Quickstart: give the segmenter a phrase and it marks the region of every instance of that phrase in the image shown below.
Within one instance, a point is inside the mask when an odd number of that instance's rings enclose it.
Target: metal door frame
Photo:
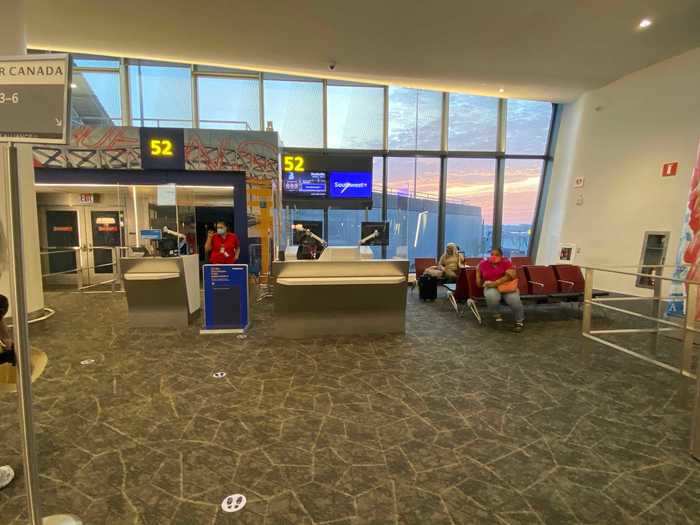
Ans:
[[[40,240],[40,250],[42,254],[44,248],[49,248],[48,243],[48,223],[46,213],[50,211],[71,211],[76,213],[76,222],[78,229],[78,246],[74,247],[77,252],[82,252],[81,248],[83,236],[81,230],[81,211],[75,207],[64,205],[38,204],[38,221]],[[82,253],[80,253],[79,260],[76,258],[76,273],[69,273],[53,275],[50,276],[51,280],[57,284],[79,286],[85,276],[77,275],[84,267]],[[41,260],[48,262],[45,266],[49,272],[49,266],[48,261],[49,255],[40,255]],[[72,247],[61,247],[67,249]]]
[[[119,213],[121,217],[120,230],[120,245],[124,242],[125,225],[126,211],[124,206],[114,205],[87,204],[83,205],[52,205],[38,205],[39,225],[40,234],[42,243],[46,246],[48,234],[46,216],[46,211],[74,211],[77,215],[79,250],[79,275],[73,274],[57,275],[52,277],[58,284],[72,284],[78,287],[90,286],[116,278],[115,272],[96,274],[94,270],[94,257],[92,223],[92,211],[111,211]]]
[[[126,214],[124,206],[114,205],[85,204],[78,208],[81,208],[80,215],[82,215],[82,229],[85,236],[80,238],[86,240],[81,246],[81,250],[84,254],[84,281],[85,285],[93,285],[112,280],[116,277],[116,262],[115,258],[118,254],[112,254],[114,265],[111,272],[107,273],[95,273],[95,266],[92,215],[93,211],[116,212],[119,214],[119,225],[120,241],[119,246],[123,245],[125,228],[124,223]]]

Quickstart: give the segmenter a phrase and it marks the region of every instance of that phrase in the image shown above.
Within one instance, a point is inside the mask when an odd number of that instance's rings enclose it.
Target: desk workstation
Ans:
[[[408,265],[408,260],[374,260],[361,258],[359,247],[328,247],[318,260],[303,260],[281,261],[273,263],[273,273],[276,283],[274,298],[275,321],[274,325],[275,335],[288,338],[315,337],[346,335],[403,333],[405,329],[405,317]]]
[[[279,256],[282,260],[273,263],[274,297],[274,334],[280,337],[293,338],[400,333],[405,332],[407,280],[409,264],[407,259],[374,259],[389,243],[389,223],[385,221],[368,221],[368,212],[373,207],[372,157],[365,155],[305,155],[297,154],[284,155],[280,185],[287,218],[280,216],[280,224],[285,224],[287,241]],[[364,217],[355,231],[350,226],[342,238],[353,246],[330,246],[327,220],[312,220],[298,215],[297,211],[310,209],[327,210],[355,210]]]
[[[190,316],[200,309],[199,263],[197,254],[174,257],[154,257],[146,256],[121,258],[122,275],[128,304],[128,318],[130,326],[141,327],[166,327],[180,328],[189,325]]]

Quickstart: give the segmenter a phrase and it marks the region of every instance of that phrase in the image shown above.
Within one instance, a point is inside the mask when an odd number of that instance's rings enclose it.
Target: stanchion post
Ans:
[[[79,248],[74,250],[76,262],[76,267],[77,283],[78,291],[82,290],[83,284],[83,280],[81,260],[81,249]]]
[[[32,400],[31,389],[31,368],[27,308],[25,288],[25,266],[22,235],[21,200],[17,150],[13,143],[9,143],[7,156],[9,180],[8,189],[10,208],[11,292],[13,316],[13,334],[14,348],[17,358],[18,402],[25,486],[30,523],[34,525],[41,525],[41,514],[37,497],[38,493],[37,481],[38,473],[34,441]]]
[[[691,454],[695,459],[700,460],[700,365],[698,365],[699,370],[696,370],[697,379],[695,400],[693,413],[692,424],[690,451]]]
[[[111,284],[111,292],[114,293],[116,289],[116,283],[117,267],[116,248],[112,246],[111,250],[112,260],[112,270],[113,276]]]
[[[122,251],[121,247],[114,247],[115,257],[115,280],[118,279],[120,292],[125,288],[123,286],[123,282],[121,278],[121,261]]]
[[[654,270],[655,277],[653,281],[654,283],[654,298],[652,304],[653,312],[658,319],[662,319],[664,307],[661,299],[662,295],[662,289],[663,281],[661,278],[663,275],[663,266],[657,266]],[[659,339],[661,335],[660,328],[662,327],[660,323],[656,322],[656,332],[651,342],[652,347],[651,351],[655,358],[658,354]]]
[[[695,333],[692,329],[695,327],[695,320],[697,311],[698,285],[693,282],[689,282],[686,301],[685,329],[684,331],[682,357],[680,365],[681,373],[686,372],[690,372],[692,361],[694,345]]]
[[[700,460],[700,363],[696,372],[697,378],[694,407],[693,411],[691,432],[690,453],[695,459]]]
[[[583,308],[582,331],[583,334],[589,334],[591,327],[592,305],[593,280],[594,272],[592,268],[585,268],[585,278],[584,301]]]

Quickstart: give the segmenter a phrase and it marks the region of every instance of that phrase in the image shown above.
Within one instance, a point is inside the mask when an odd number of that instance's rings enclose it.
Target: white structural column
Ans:
[[[22,204],[22,228],[25,251],[24,255],[27,291],[27,308],[30,313],[40,311],[44,306],[38,225],[36,194],[34,186],[34,172],[32,163],[31,146],[18,146],[19,168]],[[2,14],[0,18],[0,56],[26,54],[25,30],[23,11],[23,0],[2,0]],[[9,219],[7,187],[8,166],[5,165],[6,154],[1,154],[0,159],[0,229],[0,281],[0,294],[10,297],[10,277],[6,267],[2,264],[9,256],[6,244],[9,237],[8,225]],[[12,316],[12,304],[10,307]]]

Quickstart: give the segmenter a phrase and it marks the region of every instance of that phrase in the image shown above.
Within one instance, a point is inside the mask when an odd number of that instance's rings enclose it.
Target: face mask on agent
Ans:
[[[226,229],[223,227],[217,227],[217,233],[222,236],[224,236],[226,232]]]

